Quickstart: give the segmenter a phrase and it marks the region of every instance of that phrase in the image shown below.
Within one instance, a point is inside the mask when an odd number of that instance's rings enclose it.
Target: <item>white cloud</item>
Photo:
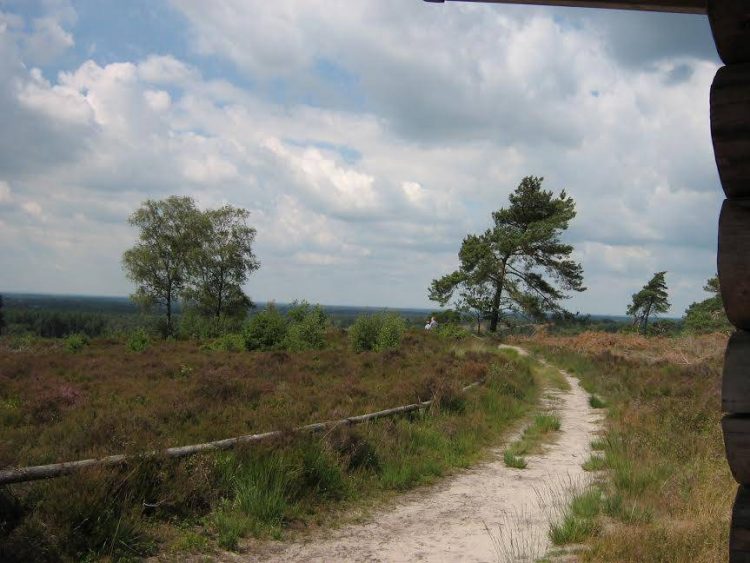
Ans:
[[[482,231],[524,174],[544,175],[548,189],[566,188],[577,201],[579,213],[568,234],[582,258],[591,290],[572,302],[584,311],[620,311],[623,301],[656,270],[668,269],[677,289],[676,307],[700,296],[702,281],[714,271],[715,220],[721,195],[711,153],[706,100],[716,63],[689,50],[661,49],[659,56],[637,65],[643,54],[629,54],[585,12],[555,12],[544,9],[506,9],[495,6],[330,0],[255,2],[217,0],[209,11],[199,0],[175,0],[174,4],[187,18],[193,48],[208,59],[151,54],[138,61],[124,55],[118,62],[82,61],[53,76],[34,68],[22,18],[0,13],[0,164],[7,189],[0,182],[2,237],[13,242],[0,249],[3,262],[16,265],[0,274],[0,287],[39,289],[46,263],[67,264],[61,290],[82,291],[101,278],[99,292],[126,294],[130,289],[121,273],[118,256],[134,240],[125,218],[143,199],[184,192],[205,205],[235,204],[248,208],[258,229],[257,252],[263,264],[250,286],[254,297],[400,305],[423,305],[429,280],[455,266],[457,250],[465,233]],[[58,42],[43,49],[54,55],[67,48],[70,21],[54,13],[61,35],[49,24],[31,28]],[[27,216],[43,217],[45,233],[11,212],[17,201]],[[228,63],[234,66],[225,79],[207,78]],[[30,249],[23,255],[12,248],[22,242]]]
[[[43,211],[41,206],[37,202],[33,201],[28,201],[21,204],[22,210],[28,214],[36,218],[41,218]]]
[[[171,105],[171,98],[168,92],[161,90],[146,90],[144,93],[144,97],[150,108],[156,112],[162,112],[168,110]]]
[[[44,64],[54,59],[74,45],[73,35],[64,29],[56,18],[48,17],[38,18],[33,20],[33,32],[27,36],[24,47],[29,60],[37,64]]]
[[[6,204],[12,202],[12,195],[11,188],[8,182],[0,180],[0,204]]]

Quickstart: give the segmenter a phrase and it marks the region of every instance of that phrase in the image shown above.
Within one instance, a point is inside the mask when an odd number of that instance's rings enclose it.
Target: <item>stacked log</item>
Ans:
[[[726,199],[723,204],[719,222],[718,268],[722,298],[728,318],[736,329],[727,346],[723,373],[722,406],[725,413],[722,423],[727,459],[734,478],[739,484],[733,509],[730,536],[730,561],[750,561],[750,251],[750,141],[750,0],[707,0],[707,12],[717,49],[725,66],[718,70],[711,89],[711,130],[716,161]]]

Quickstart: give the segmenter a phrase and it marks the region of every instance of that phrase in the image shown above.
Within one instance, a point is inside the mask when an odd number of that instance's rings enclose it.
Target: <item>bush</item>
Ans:
[[[149,336],[145,330],[141,328],[133,332],[128,339],[127,344],[128,349],[134,352],[141,352],[145,350],[149,346],[150,342]]]
[[[376,350],[380,351],[389,350],[394,350],[400,347],[402,336],[406,329],[406,322],[402,317],[396,314],[387,314],[383,316],[382,323],[378,334]]]
[[[406,323],[403,318],[396,314],[388,313],[383,313],[375,315],[367,315],[359,316],[348,332],[352,349],[358,352],[370,350],[381,351],[399,349],[404,332],[406,328]]]
[[[205,339],[216,338],[231,334],[240,332],[242,329],[242,323],[243,319],[238,317],[225,317],[217,318],[213,316],[209,316],[201,315],[198,311],[193,308],[188,308],[180,315],[177,327],[176,334],[178,338],[183,340],[192,339]]]
[[[328,318],[320,305],[312,305],[306,301],[294,301],[287,312],[287,318],[292,323],[297,323],[302,322],[311,317],[319,326],[324,327],[328,323]]]
[[[319,305],[313,306],[306,302],[294,303],[287,313],[289,323],[284,344],[285,348],[290,351],[299,351],[313,349],[322,349],[325,345],[325,329],[328,322],[328,317]]]
[[[206,346],[207,349],[215,351],[223,351],[236,352],[245,350],[246,345],[244,335],[236,334],[226,334],[214,340]]]
[[[352,349],[357,352],[374,350],[377,344],[379,332],[382,325],[382,315],[362,315],[357,318],[349,330],[349,338]]]
[[[469,331],[459,325],[450,323],[452,324],[439,324],[436,333],[441,337],[450,340],[461,340],[469,335]]]
[[[300,351],[314,349],[321,349],[325,346],[324,328],[313,315],[309,315],[301,321],[293,323],[289,325],[284,343],[286,349],[290,351]]]
[[[69,336],[65,339],[65,347],[69,352],[76,353],[80,351],[89,344],[89,338],[84,334],[80,333],[76,333]]]
[[[251,317],[244,327],[243,334],[245,348],[248,350],[274,350],[282,348],[287,332],[287,322],[272,303],[267,308]]]

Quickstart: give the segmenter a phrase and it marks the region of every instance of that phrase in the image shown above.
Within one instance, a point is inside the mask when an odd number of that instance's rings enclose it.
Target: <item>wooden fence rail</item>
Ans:
[[[16,483],[59,477],[92,467],[103,467],[123,465],[137,459],[162,457],[167,458],[179,458],[207,452],[232,449],[238,445],[258,442],[282,436],[284,431],[276,430],[263,433],[246,435],[199,444],[168,448],[163,450],[154,450],[132,455],[118,455],[45,465],[14,468],[0,471],[0,486]],[[350,426],[378,419],[411,412],[428,407],[432,404],[433,400],[420,402],[341,419],[310,424],[295,428],[292,432],[317,432],[343,425]],[[484,380],[480,380],[464,387],[461,391],[465,392],[481,384]]]

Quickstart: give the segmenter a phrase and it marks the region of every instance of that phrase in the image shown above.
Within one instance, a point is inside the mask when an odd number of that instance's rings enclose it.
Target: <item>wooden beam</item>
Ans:
[[[727,461],[733,476],[738,483],[744,485],[750,485],[750,417],[742,415],[725,415],[722,421],[722,425]]]
[[[719,223],[718,250],[717,260],[722,300],[728,319],[737,329],[750,330],[750,251],[750,201],[737,199],[730,199],[723,202]]]
[[[706,14],[706,0],[576,0],[447,0],[453,1],[514,4],[559,6],[564,7],[578,7],[646,11],[679,13],[696,14]],[[446,0],[424,0],[428,2],[442,3]]]
[[[750,0],[708,0],[707,11],[712,31],[719,54],[725,64],[745,63],[750,62]]]
[[[722,397],[722,410],[727,413],[738,414],[750,414],[750,332],[744,331],[736,331],[731,337],[727,345],[723,370]]]
[[[750,488],[739,486],[733,507],[729,541],[730,545],[729,559],[730,563],[750,561]]]
[[[729,198],[739,198],[750,197],[750,64],[733,64],[719,69],[711,87],[710,107],[712,136],[716,162],[725,194]]]

